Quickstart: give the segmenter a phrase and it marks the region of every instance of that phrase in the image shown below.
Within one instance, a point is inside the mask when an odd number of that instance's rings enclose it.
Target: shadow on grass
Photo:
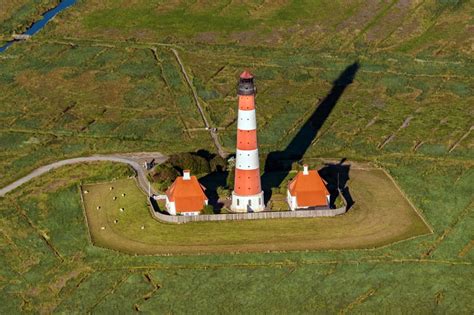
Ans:
[[[283,151],[275,151],[268,154],[265,163],[264,173],[262,177],[262,185],[265,195],[265,202],[269,201],[272,193],[271,188],[279,187],[291,170],[292,164],[301,160],[322,126],[329,116],[345,90],[353,81],[360,66],[358,62],[354,62],[345,69],[333,83],[333,87],[326,97],[322,100],[311,115],[288,145]],[[347,194],[350,195],[347,187]]]
[[[342,164],[347,160],[344,158],[338,163],[326,163],[325,166],[318,171],[319,175],[326,181],[328,189],[330,193],[330,208],[336,208],[335,202],[340,193],[346,202],[346,210],[348,211],[353,206],[355,202],[352,197],[349,190],[347,183],[349,179],[350,165],[348,164]]]
[[[208,199],[208,203],[214,207],[214,213],[220,213],[222,208],[225,205],[219,201],[219,197],[217,191],[218,186],[223,187],[227,186],[227,181],[228,171],[217,171],[209,174],[199,179],[199,182],[207,188],[205,192]]]

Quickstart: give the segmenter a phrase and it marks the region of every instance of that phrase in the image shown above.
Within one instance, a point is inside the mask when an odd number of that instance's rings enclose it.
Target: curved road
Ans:
[[[81,157],[68,159],[55,162],[38,168],[27,175],[19,179],[0,190],[0,197],[4,197],[9,192],[15,189],[34,178],[44,174],[54,169],[67,165],[89,162],[104,161],[108,161],[128,164],[136,171],[139,185],[142,190],[148,195],[149,183],[146,172],[143,167],[139,162],[139,160],[150,160],[154,158],[157,164],[164,162],[167,158],[165,156],[159,153],[138,153],[136,154],[112,155],[95,155],[87,157]],[[156,192],[151,187],[151,193],[155,194]]]

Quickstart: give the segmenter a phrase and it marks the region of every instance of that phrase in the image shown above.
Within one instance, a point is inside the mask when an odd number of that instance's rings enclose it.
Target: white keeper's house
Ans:
[[[200,184],[195,176],[191,176],[189,170],[183,170],[183,176],[177,177],[173,184],[168,189],[166,192],[166,206],[167,210],[170,215],[199,215],[201,211],[208,203],[208,199],[204,192],[206,188]]]
[[[299,171],[293,180],[288,184],[287,195],[287,201],[291,210],[306,209],[329,208],[330,198],[330,194],[327,189],[326,185],[316,170],[309,170],[308,165],[304,165],[303,171]]]

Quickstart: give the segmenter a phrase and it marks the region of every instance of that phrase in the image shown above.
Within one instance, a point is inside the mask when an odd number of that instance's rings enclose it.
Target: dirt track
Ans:
[[[147,194],[149,189],[149,182],[142,164],[145,160],[149,161],[154,158],[157,164],[164,162],[167,158],[167,157],[157,152],[144,152],[142,153],[125,154],[103,155],[95,155],[87,157],[72,158],[55,162],[38,168],[27,175],[21,178],[1,189],[0,190],[0,197],[4,197],[9,192],[19,187],[34,178],[60,167],[73,164],[101,161],[108,161],[128,164],[136,171],[139,184],[141,189]],[[151,193],[155,193],[152,187],[151,189]]]

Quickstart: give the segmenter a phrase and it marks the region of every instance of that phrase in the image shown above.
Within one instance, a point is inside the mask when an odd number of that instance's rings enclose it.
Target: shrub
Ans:
[[[192,174],[204,174],[210,172],[210,166],[208,161],[204,157],[200,156],[195,153],[183,153],[179,154],[171,155],[169,159],[165,164],[169,164],[170,165],[179,171],[181,171],[186,169],[190,170]]]
[[[218,172],[225,171],[227,168],[227,161],[223,158],[217,155],[213,157],[209,162],[211,172]]]
[[[220,186],[218,187],[217,188],[217,193],[219,197],[223,197],[223,198],[231,196],[230,195],[230,190],[225,188],[226,187]]]
[[[155,168],[152,176],[152,180],[157,183],[160,190],[163,190],[167,188],[180,174],[172,165],[166,163],[156,166]]]
[[[234,187],[235,181],[235,168],[231,168],[228,173],[227,179],[226,182],[227,187],[230,188]]]
[[[201,214],[214,214],[214,207],[211,205],[207,205],[201,210]]]

